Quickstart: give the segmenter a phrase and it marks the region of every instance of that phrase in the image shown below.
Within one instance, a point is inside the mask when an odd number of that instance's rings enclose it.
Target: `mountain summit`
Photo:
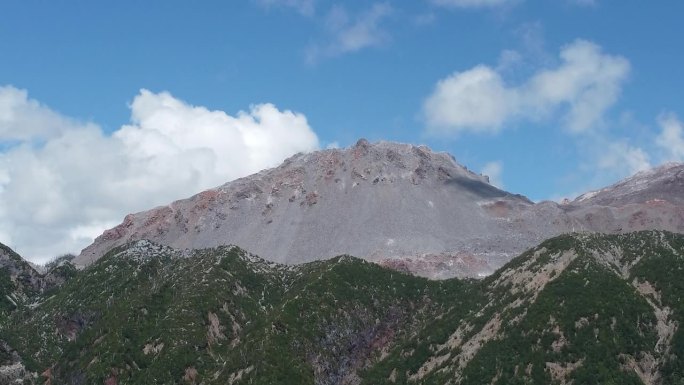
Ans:
[[[633,178],[637,182],[611,186],[610,192],[602,191],[564,205],[549,202],[533,203],[524,196],[506,192],[491,185],[486,176],[476,174],[461,165],[449,154],[434,152],[427,147],[387,142],[371,143],[361,138],[353,147],[293,155],[278,166],[151,210],[126,216],[123,223],[105,232],[81,252],[75,263],[85,265],[92,263],[112,248],[134,240],[145,239],[180,249],[193,249],[234,244],[272,261],[289,264],[295,264],[347,254],[433,278],[487,275],[517,254],[549,237],[572,231],[618,232],[653,228],[683,232],[684,218],[681,199],[667,200],[653,192],[662,192],[663,188],[650,189],[648,180],[657,180],[666,171],[668,176],[683,165],[675,165]],[[619,193],[635,184],[642,186],[638,194]],[[609,196],[632,197],[621,199],[603,199]]]

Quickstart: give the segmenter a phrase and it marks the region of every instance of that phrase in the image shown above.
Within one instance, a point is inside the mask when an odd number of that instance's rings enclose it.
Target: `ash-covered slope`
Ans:
[[[500,190],[489,184],[486,177],[472,173],[445,153],[435,153],[426,147],[392,143],[371,144],[361,139],[355,146],[347,149],[336,149],[292,156],[279,166],[153,210],[127,216],[122,224],[106,232],[80,254],[77,263],[88,264],[113,247],[137,239],[147,239],[177,248],[197,248],[234,244],[270,260],[283,263],[299,263],[344,254],[359,256],[371,260],[450,252],[475,253],[481,248],[491,253],[507,253],[512,240],[496,238],[510,234],[508,222],[501,219],[501,214],[522,210],[533,204],[526,198]]]
[[[505,192],[489,184],[487,177],[475,174],[457,163],[449,154],[432,152],[428,147],[384,142],[373,144],[361,139],[355,146],[345,149],[334,149],[293,156],[279,166],[149,211],[128,215],[122,224],[105,232],[76,259],[76,264],[89,265],[112,248],[134,240],[144,239],[181,249],[192,249],[234,244],[272,261],[293,264],[348,254],[432,278],[487,275],[519,253],[552,236],[575,231],[614,233],[653,229],[684,232],[684,190],[681,177],[684,166],[672,164],[640,174],[597,192],[586,194],[567,204],[549,202],[533,203],[523,196]]]

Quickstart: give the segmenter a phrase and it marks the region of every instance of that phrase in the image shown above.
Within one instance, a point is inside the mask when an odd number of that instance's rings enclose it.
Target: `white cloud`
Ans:
[[[433,93],[426,101],[424,105],[424,110],[428,125],[434,133],[448,134],[460,131],[495,131],[499,129],[504,121],[517,110],[515,90],[508,89],[497,72],[486,66],[478,66],[470,70],[459,73],[455,73],[449,77],[438,82]]]
[[[165,92],[158,93],[142,90],[131,103],[131,123],[108,136],[95,124],[84,124],[60,115],[26,96],[26,92],[10,87],[0,87],[0,112],[3,133],[0,142],[19,141],[0,153],[0,234],[4,237],[0,241],[16,248],[18,252],[37,261],[66,252],[77,252],[92,241],[93,236],[121,221],[126,213],[148,209],[275,165],[294,152],[315,150],[320,146],[304,115],[286,110],[282,111],[270,104],[258,104],[233,116],[223,112],[190,105]],[[42,127],[59,127],[59,129],[42,129]]]
[[[526,93],[528,107],[535,111],[550,109],[563,104],[568,104],[569,110],[565,118],[568,126],[572,131],[579,132],[588,130],[595,124],[601,122],[604,112],[617,101],[623,83],[627,78],[630,68],[629,62],[622,57],[603,54],[600,47],[590,42],[579,40],[561,50],[560,56],[563,64],[556,69],[543,71],[535,75],[528,83]]]
[[[661,133],[656,138],[656,143],[665,153],[665,159],[672,161],[684,161],[684,126],[675,114],[671,113],[662,114],[658,119],[658,122],[661,128]]]
[[[578,40],[560,50],[560,65],[550,69],[540,70],[520,85],[508,86],[496,70],[484,65],[480,65],[466,71],[456,73],[438,82],[433,92],[424,102],[424,113],[429,133],[444,135],[457,134],[464,131],[499,131],[504,124],[517,119],[536,121],[552,117],[560,112],[565,125],[571,132],[585,132],[601,124],[605,113],[616,101],[630,69],[629,62],[623,57],[604,54],[598,45],[582,40]]]
[[[430,0],[431,3],[440,6],[455,8],[475,8],[494,7],[512,4],[518,2],[518,0]]]
[[[310,46],[307,52],[307,62],[314,63],[322,57],[332,57],[354,52],[366,48],[380,45],[389,40],[389,34],[381,27],[381,22],[392,13],[392,6],[387,2],[373,4],[370,8],[360,14],[352,20],[345,8],[338,6],[333,7],[326,18],[326,26],[331,36],[331,40],[326,44],[322,45],[318,44]]]
[[[601,153],[597,152],[598,156],[596,163],[597,169],[611,172],[621,177],[631,175],[639,171],[648,170],[651,166],[648,154],[641,148],[632,146],[624,141],[614,141],[602,146]]]
[[[11,141],[22,141],[34,139],[44,139],[58,135],[75,124],[70,119],[63,117],[36,101],[28,99],[27,92],[13,87],[0,87],[0,141],[4,142]]]
[[[498,161],[495,161],[484,164],[480,174],[488,176],[490,184],[498,188],[503,188],[504,186],[502,178],[503,166],[502,162]]]
[[[301,14],[307,16],[313,16],[315,13],[315,4],[316,0],[254,0],[258,4],[263,7],[269,9],[273,7],[283,7],[292,8]]]
[[[579,193],[604,187],[624,178],[652,167],[649,153],[640,145],[644,143],[636,141],[639,145],[634,145],[635,141],[625,138],[616,137],[603,132],[598,132],[575,138],[573,145],[577,148],[576,158],[578,162],[577,168],[558,181],[570,188],[571,193],[566,193],[563,197],[573,197],[579,195]]]

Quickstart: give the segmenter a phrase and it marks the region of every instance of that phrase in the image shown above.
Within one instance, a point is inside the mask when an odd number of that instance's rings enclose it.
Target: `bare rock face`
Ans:
[[[5,288],[6,292],[0,287],[0,295],[9,299],[14,303],[28,294],[44,290],[46,285],[41,276],[29,263],[24,260],[10,248],[0,243],[0,274],[2,274],[2,278],[9,280],[9,286]]]
[[[10,347],[4,341],[0,340],[0,384],[37,384],[37,375],[27,370],[21,360],[19,354]]]
[[[111,248],[133,240],[146,239],[180,249],[188,249],[234,244],[262,257],[276,262],[294,264],[348,254],[434,278],[487,275],[519,253],[552,236],[571,231],[619,232],[646,229],[661,229],[684,233],[684,191],[678,170],[684,170],[681,165],[669,165],[666,178],[659,170],[633,177],[639,179],[623,185],[617,184],[585,198],[562,205],[551,202],[533,203],[523,196],[505,192],[489,184],[487,177],[473,173],[459,164],[449,154],[432,152],[428,147],[385,142],[371,144],[363,139],[348,149],[334,149],[292,156],[281,165],[149,211],[128,215],[120,225],[103,233],[93,244],[84,249],[74,262],[82,266],[92,263]],[[658,196],[652,192],[652,180],[657,180]]]

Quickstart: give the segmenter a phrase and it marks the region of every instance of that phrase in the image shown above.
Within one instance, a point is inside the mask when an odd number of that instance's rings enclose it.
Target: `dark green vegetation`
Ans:
[[[10,274],[8,270],[3,267],[0,271],[0,314],[6,316],[10,312],[16,309],[16,305],[11,296],[11,295],[16,289],[14,282],[12,282]]]
[[[684,236],[660,232],[644,232],[622,235],[568,235],[551,239],[517,258],[483,281],[431,281],[399,273],[348,256],[289,268],[266,262],[233,246],[183,253],[144,241],[115,249],[84,271],[76,272],[66,259],[52,268],[63,280],[24,295],[23,305],[6,308],[0,329],[0,366],[21,361],[27,373],[22,374],[24,383],[87,384],[565,384],[684,384],[684,335],[679,327],[684,319]],[[0,277],[0,290],[16,290],[16,280]]]

